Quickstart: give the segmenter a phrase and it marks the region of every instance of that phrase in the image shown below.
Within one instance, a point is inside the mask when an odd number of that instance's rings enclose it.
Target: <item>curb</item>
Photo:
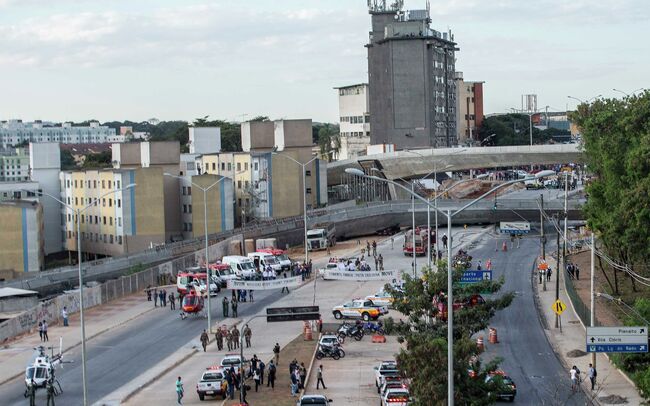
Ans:
[[[316,353],[318,350],[318,342],[320,342],[320,339],[323,333],[319,333],[318,339],[308,368],[304,386],[300,393],[301,398],[304,395],[306,388],[311,376],[312,369],[314,362]]]
[[[86,338],[86,341],[88,341],[115,328],[119,327],[155,309],[156,308],[152,308],[147,310],[117,324],[106,328]],[[25,372],[21,372],[4,380],[0,381],[0,385],[3,385],[23,375]],[[80,346],[82,342],[79,342],[62,351],[62,355]]]

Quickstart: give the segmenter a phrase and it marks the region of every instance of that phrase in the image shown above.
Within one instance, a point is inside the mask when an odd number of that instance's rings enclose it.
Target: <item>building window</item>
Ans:
[[[187,223],[183,223],[183,230],[184,232],[188,231]]]
[[[182,186],[182,195],[185,196],[186,194],[186,187],[184,186]]]
[[[248,171],[248,164],[246,161],[244,164],[244,170],[247,171]]]
[[[112,207],[112,198],[110,198],[108,199],[109,207]]]
[[[118,181],[120,180],[116,181],[116,188],[118,189],[122,188],[120,186],[120,181]]]
[[[187,188],[187,195],[191,196],[192,189],[189,185]]]
[[[105,187],[105,180],[102,180],[101,183],[101,188],[104,189]]]
[[[225,170],[225,164],[223,161],[221,164],[221,169],[222,171]]]
[[[105,207],[106,207],[106,198],[102,198],[102,206]]]
[[[237,188],[240,189],[242,188],[242,182],[243,181],[239,180],[237,182]]]
[[[249,198],[246,198],[245,201],[245,205],[248,209],[249,205]]]
[[[241,163],[239,162],[237,162],[237,171],[240,172],[241,170]]]
[[[184,204],[183,207],[183,213],[187,213],[187,205]]]
[[[117,236],[117,241],[119,245],[122,245],[122,236]]]
[[[75,197],[75,205],[78,205],[78,199],[79,198]]]
[[[306,192],[307,194],[311,194],[312,193],[311,188],[306,188]]]
[[[112,234],[108,237],[110,237],[110,244],[113,244],[114,242],[114,237]]]
[[[108,180],[108,188],[111,189],[112,181],[110,180]]]
[[[257,171],[258,171],[258,162],[255,162],[254,165],[254,170]]]
[[[121,208],[121,199],[117,199],[116,202],[117,200],[117,207],[120,208]]]
[[[209,168],[209,163],[205,163],[205,171],[207,172]]]
[[[103,216],[103,223],[105,226],[107,222],[106,221],[106,216]]]
[[[212,170],[215,171],[216,169],[216,163],[213,162],[212,165]]]
[[[97,182],[95,179],[93,182],[93,188],[95,188],[96,190],[97,186]]]
[[[192,213],[192,206],[190,203],[188,206],[188,212],[191,213]]]
[[[232,164],[229,162],[227,165],[228,171],[231,171],[232,169]]]
[[[189,232],[193,231],[193,227],[192,223],[188,223],[188,231],[191,231]]]
[[[245,182],[245,189],[248,189],[249,187],[249,182],[247,179]]]
[[[305,176],[311,176],[311,170],[306,170],[305,172]]]
[[[109,217],[109,225],[112,226],[113,224],[113,217]]]
[[[118,223],[118,227],[121,227],[122,225],[121,217],[118,217],[117,219]]]
[[[238,200],[238,205],[240,208],[242,204],[242,200],[240,197]]]

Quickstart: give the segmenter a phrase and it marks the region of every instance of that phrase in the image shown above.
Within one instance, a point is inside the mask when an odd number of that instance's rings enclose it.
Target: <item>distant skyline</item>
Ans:
[[[153,117],[163,120],[190,120],[205,116],[233,121],[264,115],[273,118],[310,118],[315,121],[338,122],[338,100],[334,87],[367,81],[367,44],[370,21],[365,0],[215,0],[111,0],[0,0],[0,119],[79,121],[90,119],[143,121]],[[612,87],[629,92],[648,85],[650,10],[645,0],[571,0],[501,0],[497,3],[477,0],[431,1],[432,28],[441,31],[452,30],[459,47],[456,66],[467,80],[485,81],[485,110],[488,114],[520,107],[521,94],[537,93],[539,107],[559,111],[574,108],[577,102],[566,97],[571,95],[585,100],[600,94],[606,97],[621,97]],[[426,0],[406,0],[406,9],[424,9]]]

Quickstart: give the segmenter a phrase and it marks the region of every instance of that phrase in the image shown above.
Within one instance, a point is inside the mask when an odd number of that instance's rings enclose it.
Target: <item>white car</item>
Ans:
[[[220,366],[226,370],[234,367],[235,374],[239,374],[239,368],[241,364],[241,358],[239,354],[227,354],[221,361]],[[243,359],[244,376],[246,373],[246,366],[249,360]]]
[[[366,296],[365,300],[369,300],[373,302],[373,304],[380,306],[384,306],[389,308],[393,306],[394,299],[391,294],[387,292],[383,290],[378,291],[375,295]]]
[[[408,406],[410,403],[410,394],[407,388],[396,388],[394,389],[388,389],[381,399],[381,406]]]
[[[375,373],[375,384],[378,390],[378,392],[384,382],[385,376],[398,376],[399,372],[396,361],[392,360],[388,360],[386,361],[382,361],[378,367],[374,367]]]
[[[322,335],[319,341],[319,345],[323,345],[330,346],[334,344],[339,344],[342,342],[341,341],[337,335],[333,334],[324,334],[326,335]]]

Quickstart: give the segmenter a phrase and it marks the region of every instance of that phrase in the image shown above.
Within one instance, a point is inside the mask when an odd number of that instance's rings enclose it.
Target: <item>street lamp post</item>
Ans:
[[[207,192],[215,186],[228,178],[223,176],[215,182],[207,187],[203,187],[193,182],[187,178],[168,173],[164,173],[164,176],[175,178],[189,183],[203,192],[204,218],[204,228],[205,250],[205,262],[207,278],[206,282],[207,300],[207,315],[208,333],[212,332],[211,325],[212,327],[211,318],[211,295],[212,271],[209,265],[209,238],[207,218]],[[222,196],[223,200],[226,197]]]
[[[54,196],[42,191],[38,191],[37,194],[51,198],[59,203],[75,214],[77,241],[78,265],[79,293],[81,340],[82,377],[83,405],[87,406],[88,402],[87,388],[86,355],[85,323],[84,316],[84,306],[83,285],[84,287],[82,268],[81,239],[80,225],[81,219],[81,215],[89,208],[97,204],[100,199],[106,196],[133,188],[137,184],[130,184],[125,187],[107,192],[94,199],[88,204],[82,208],[77,209]]]
[[[539,172],[532,177],[509,181],[499,185],[466,204],[459,209],[452,213],[450,209],[442,213],[447,217],[448,239],[447,262],[447,270],[448,274],[447,283],[447,293],[448,297],[447,304],[448,334],[448,343],[447,347],[448,355],[448,400],[447,405],[454,406],[453,357],[453,285],[451,257],[453,240],[451,234],[451,224],[452,218],[481,200],[500,189],[512,184],[532,179],[533,178],[538,179],[549,176],[556,173],[553,171],[547,170]],[[345,172],[352,175],[389,183],[406,191],[429,206],[428,200],[411,191],[405,186],[391,180],[367,175],[361,170],[354,168],[346,168]]]
[[[303,212],[304,234],[305,263],[308,263],[308,242],[307,233],[308,229],[307,218],[307,203],[306,180],[306,166],[315,161],[319,157],[314,157],[305,163],[301,163],[301,162],[286,154],[274,151],[273,150],[272,154],[284,157],[292,161],[298,165],[302,168],[302,178],[303,200]]]
[[[579,98],[572,96],[567,96],[567,98],[569,98],[581,102],[579,103],[587,104],[591,102],[591,101],[599,98],[603,96],[600,94],[598,95],[593,97],[585,101]],[[616,90],[615,88],[614,90]]]
[[[645,88],[640,88],[633,91],[629,93],[619,89],[613,88],[612,90],[620,93],[623,94],[628,97],[632,96],[637,92],[645,90],[643,89]]]

